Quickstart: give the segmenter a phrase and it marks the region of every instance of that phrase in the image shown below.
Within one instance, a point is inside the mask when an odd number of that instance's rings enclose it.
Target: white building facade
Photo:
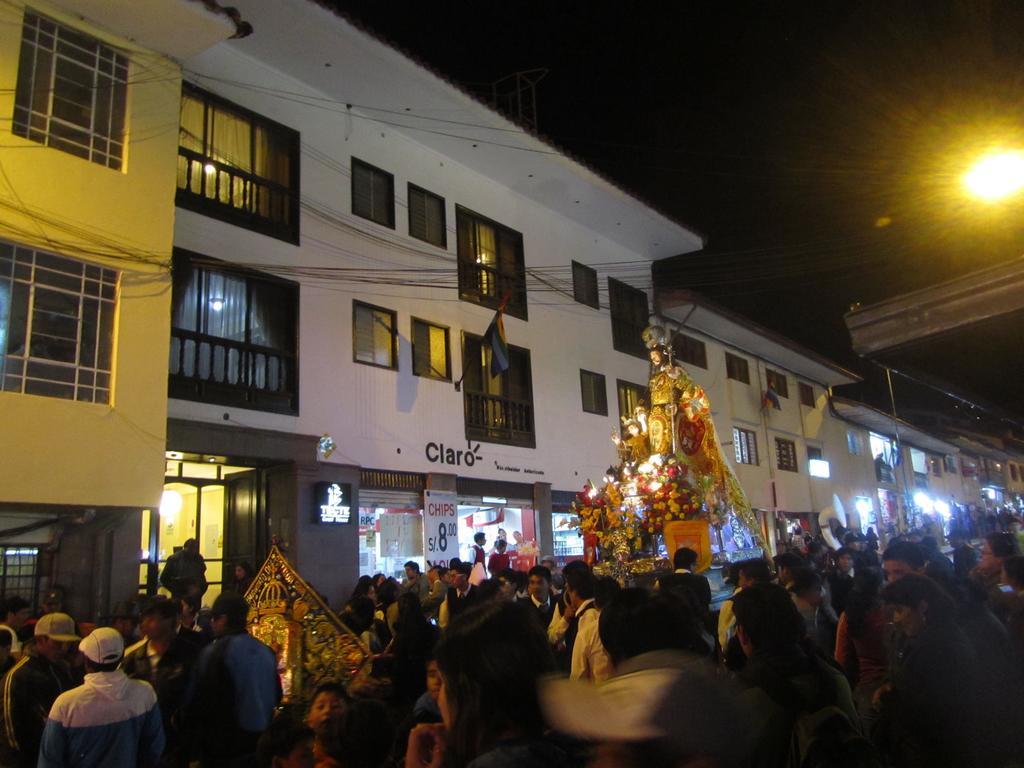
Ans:
[[[188,537],[198,538],[214,582],[235,562],[258,559],[275,536],[306,577],[334,603],[344,599],[359,573],[399,573],[407,560],[423,561],[422,514],[425,491],[456,494],[459,524],[446,556],[465,556],[474,531],[507,538],[519,553],[574,555],[581,542],[558,515],[589,478],[599,478],[616,456],[609,434],[617,426],[616,381],[646,382],[648,366],[640,335],[649,315],[650,261],[700,248],[700,238],[508,121],[447,82],[319,5],[305,0],[238,2],[254,33],[186,60],[179,151],[165,509],[150,527],[149,588],[167,556]],[[510,367],[491,377],[491,345],[483,336],[502,301]],[[348,524],[319,523],[323,489],[333,484],[352,516]]]

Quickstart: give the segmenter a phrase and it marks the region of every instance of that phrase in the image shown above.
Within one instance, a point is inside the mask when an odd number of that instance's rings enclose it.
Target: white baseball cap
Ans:
[[[97,664],[109,664],[119,661],[124,653],[124,642],[120,633],[115,629],[108,627],[103,627],[95,630],[82,640],[78,649],[91,661]]]
[[[75,642],[81,639],[76,633],[75,623],[72,617],[66,613],[54,612],[43,615],[35,624],[34,636],[46,636],[54,640],[62,642]]]

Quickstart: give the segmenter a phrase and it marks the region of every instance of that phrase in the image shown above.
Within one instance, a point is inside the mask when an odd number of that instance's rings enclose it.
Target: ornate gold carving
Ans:
[[[287,701],[307,701],[320,683],[330,681],[348,684],[369,658],[369,650],[340,620],[316,591],[305,582],[275,545],[247,591],[246,597],[250,604],[249,619],[249,632],[271,647],[278,656],[283,688]]]

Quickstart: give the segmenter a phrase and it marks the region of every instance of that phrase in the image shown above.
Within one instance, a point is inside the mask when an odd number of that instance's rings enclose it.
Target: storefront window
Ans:
[[[404,564],[409,561],[417,562],[422,570],[424,566],[423,552],[422,509],[412,509],[377,507],[359,507],[359,514],[359,569],[360,575],[372,575],[380,573],[400,580],[405,577]]]
[[[459,557],[469,562],[474,562],[474,536],[478,533],[485,533],[485,569],[499,539],[504,540],[507,546],[505,553],[509,556],[509,568],[525,571],[537,563],[535,512],[531,507],[481,504],[459,504],[458,509],[458,529]]]
[[[553,553],[557,565],[562,566],[571,560],[583,558],[584,554],[584,543],[579,531],[579,519],[576,515],[569,513],[552,513]]]

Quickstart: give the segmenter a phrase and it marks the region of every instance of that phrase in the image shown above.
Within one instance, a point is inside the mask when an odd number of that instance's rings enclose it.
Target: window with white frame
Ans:
[[[58,255],[0,242],[0,380],[5,391],[106,404],[110,402],[114,323],[118,277],[117,271]]]
[[[735,459],[737,463],[742,464],[755,465],[759,464],[757,446],[756,433],[750,430],[734,427],[733,430],[733,436]]]
[[[117,170],[123,167],[128,70],[128,58],[99,40],[31,11],[25,11],[12,128],[13,134]]]

